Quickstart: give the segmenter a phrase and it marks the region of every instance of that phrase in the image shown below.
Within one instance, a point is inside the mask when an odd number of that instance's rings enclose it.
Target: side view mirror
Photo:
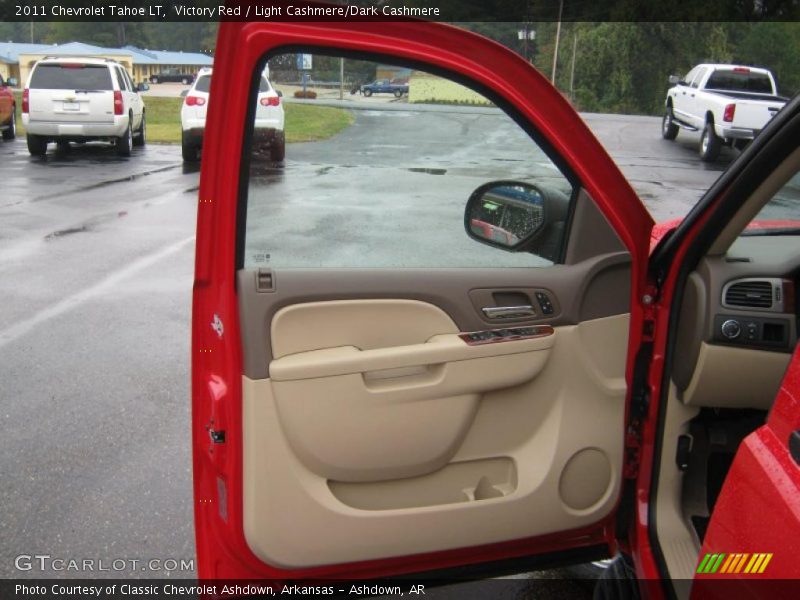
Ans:
[[[283,95],[282,91],[278,90],[276,90],[277,96],[279,97],[283,97]]]
[[[6,80],[5,84],[9,87],[14,87],[14,88],[18,87],[18,81],[15,77],[11,77]]]
[[[675,75],[671,75],[668,77],[668,81],[670,85],[677,85],[681,83],[683,83],[682,82],[679,76]]]
[[[185,89],[180,92],[180,97],[186,97],[188,94],[188,90]]]
[[[560,258],[560,248],[566,226],[569,209],[569,198],[559,190],[517,181],[497,181],[482,185],[473,192],[466,205],[464,225],[468,236],[482,243],[511,252],[527,251],[555,262]]]
[[[151,88],[150,87],[147,83],[141,82],[137,85],[136,89],[140,92],[147,91]]]

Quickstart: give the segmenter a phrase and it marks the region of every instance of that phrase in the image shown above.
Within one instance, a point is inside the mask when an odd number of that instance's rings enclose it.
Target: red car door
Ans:
[[[714,509],[697,567],[696,596],[710,598],[713,591],[722,592],[718,582],[720,577],[739,581],[739,589],[753,597],[765,597],[769,591],[762,579],[756,580],[756,575],[778,580],[795,579],[798,571],[795,557],[798,550],[797,534],[800,530],[800,347],[793,356],[765,425],[747,437],[740,446]],[[780,584],[773,589],[780,591]]]
[[[320,577],[370,578],[540,557],[579,560],[615,552],[614,521],[625,482],[637,474],[625,437],[633,363],[642,339],[645,277],[652,220],[621,173],[570,105],[531,65],[501,45],[454,27],[429,22],[224,23],[220,26],[211,96],[226,100],[210,102],[202,159],[193,309],[192,380],[195,513],[200,578],[265,578],[296,581]],[[411,106],[379,115],[356,111],[355,126],[338,136],[320,161],[351,153],[347,163],[321,167],[302,155],[319,147],[287,145],[287,165],[254,176],[251,161],[253,101],[266,58],[297,53],[410,67],[424,85],[486,97],[481,107],[461,110],[461,126],[449,128]],[[467,238],[462,215],[441,216],[438,206],[456,196],[460,207],[468,200],[448,188],[419,204],[405,222],[369,237],[385,221],[407,219],[392,203],[365,227],[349,226],[384,194],[404,186],[400,202],[425,196],[448,170],[454,184],[478,185],[490,165],[514,165],[521,157],[507,154],[510,137],[521,132],[537,158],[527,214],[544,214],[551,242],[541,241],[542,268],[512,266],[510,254],[490,247],[486,264],[466,264],[441,241],[451,234],[466,254],[482,246]],[[391,126],[399,162],[388,164],[391,146],[376,158],[354,141],[366,128]],[[326,215],[309,228],[306,218],[284,222],[279,233],[268,228],[302,205]],[[419,168],[422,152],[433,160],[444,144],[449,169]],[[302,190],[333,170],[348,174],[337,182]],[[312,237],[340,225],[345,233],[333,244]],[[502,130],[488,124],[478,140],[468,137],[484,120],[503,117]],[[462,152],[463,142],[480,143],[481,157]],[[400,229],[410,236],[394,246],[385,238]],[[352,200],[363,187],[375,194],[356,206]],[[330,253],[356,248],[336,263]],[[291,107],[287,105],[286,136],[291,137]],[[501,181],[498,185],[527,189],[524,183]],[[380,181],[402,171],[392,185]],[[431,226],[432,235],[418,235],[422,226]],[[555,179],[565,192],[549,190]],[[302,249],[290,248],[299,236]]]

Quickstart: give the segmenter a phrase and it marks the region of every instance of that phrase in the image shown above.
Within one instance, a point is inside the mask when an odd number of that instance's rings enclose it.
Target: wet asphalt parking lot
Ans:
[[[23,138],[0,144],[0,425],[3,433],[0,445],[0,577],[42,577],[40,570],[18,571],[14,565],[17,555],[46,554],[56,558],[105,559],[194,559],[191,486],[189,366],[190,310],[199,172],[182,165],[179,146],[150,144],[126,159],[118,158],[111,147],[91,144],[58,154],[52,145],[46,159],[30,158]],[[624,172],[657,221],[683,216],[734,157],[727,150],[715,165],[702,164],[696,155],[697,135],[682,132],[674,144],[660,139],[660,118],[588,114],[583,117]],[[259,187],[302,185],[306,194],[326,194],[353,175],[347,165],[384,172],[387,153],[396,153],[403,170],[429,168],[426,148],[381,148],[379,127],[388,120],[357,109],[355,125],[328,142],[288,145],[285,168],[262,172]],[[443,112],[415,111],[414,116],[438,128]],[[421,186],[440,180],[425,171],[410,171]],[[472,117],[466,114],[446,119],[462,125]],[[479,137],[473,152],[465,148],[463,153],[480,158]],[[57,576],[78,577],[88,573],[60,572]],[[170,573],[171,578],[193,575],[188,571]],[[166,576],[166,572],[146,572],[138,576]]]

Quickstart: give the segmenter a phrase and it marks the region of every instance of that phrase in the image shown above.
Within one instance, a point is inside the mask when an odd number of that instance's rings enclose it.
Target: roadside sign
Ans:
[[[297,53],[297,70],[312,70],[312,54]]]

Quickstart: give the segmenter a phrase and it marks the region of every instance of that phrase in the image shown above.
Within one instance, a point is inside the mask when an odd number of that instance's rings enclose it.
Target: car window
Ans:
[[[268,92],[272,89],[271,88],[269,83],[265,77],[261,77],[260,82],[259,88],[259,92]]]
[[[127,81],[120,67],[114,67],[114,69],[118,85],[120,90],[130,91]]]
[[[448,78],[419,69],[348,59],[344,60],[346,107],[280,103],[271,114],[257,110],[252,127],[249,173],[243,263],[246,268],[441,268],[549,266],[553,261],[531,252],[514,253],[473,240],[466,231],[483,230],[483,239],[514,245],[527,226],[543,214],[542,202],[524,204],[502,191],[516,187],[511,182],[531,184],[563,199],[566,207],[574,195],[570,181],[543,149],[513,119],[487,97]],[[296,70],[295,55],[281,55],[269,60],[272,85],[286,95],[316,94],[317,101],[338,100],[341,87],[324,84],[339,77],[340,57],[313,55],[314,72],[303,92],[303,73]],[[465,207],[474,190],[491,182],[498,182],[493,201],[505,204],[484,226],[477,215],[465,219]],[[357,81],[389,81],[379,76],[387,72],[408,79],[408,92],[397,96],[393,91],[368,97],[358,94]],[[270,161],[279,139],[285,139],[285,161],[279,166]],[[564,246],[564,226],[554,239],[557,247]],[[279,126],[277,111],[286,112]]]
[[[195,91],[202,92],[209,92],[210,88],[211,75],[203,75],[197,79],[195,87]]]
[[[685,77],[684,76],[683,81],[686,85],[690,85],[694,78],[697,74],[699,67],[695,67],[687,73]]]
[[[742,91],[746,92],[772,94],[772,84],[767,74],[763,73],[753,72],[747,69],[718,70],[712,74],[707,83],[706,88],[727,91]]]
[[[135,90],[135,86],[128,72],[125,68],[121,68],[122,73],[127,85],[128,90],[131,91]]]
[[[700,68],[693,79],[690,84],[692,88],[698,88],[701,82],[707,71],[707,68]]]
[[[796,173],[770,200],[759,212],[742,234],[743,236],[762,235],[800,235],[800,173]]]
[[[39,89],[73,89],[114,90],[109,69],[106,65],[94,65],[78,63],[46,63],[37,65],[34,69],[29,87]]]

